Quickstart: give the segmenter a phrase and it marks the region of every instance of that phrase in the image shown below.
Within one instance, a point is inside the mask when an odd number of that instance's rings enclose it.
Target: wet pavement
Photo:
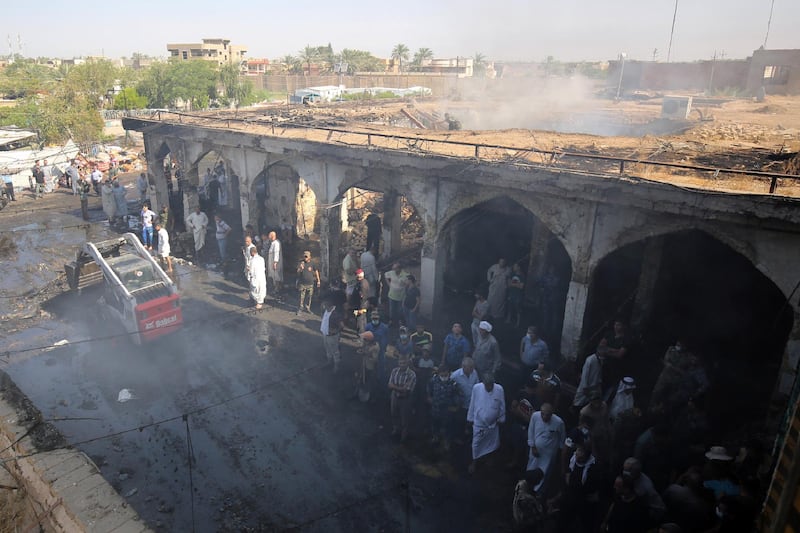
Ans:
[[[353,374],[357,358],[352,333],[343,340],[344,368],[336,375],[324,363],[318,315],[295,315],[292,307],[277,301],[258,315],[249,310],[246,290],[218,273],[187,264],[176,266],[185,324],[181,330],[141,348],[130,343],[115,324],[104,321],[97,306],[98,291],[63,292],[59,277],[65,260],[69,260],[86,237],[103,238],[110,230],[100,221],[85,229],[68,227],[82,224],[72,209],[55,192],[52,209],[26,213],[0,212],[0,233],[37,224],[33,230],[13,234],[18,249],[2,259],[11,272],[0,285],[2,312],[6,317],[2,341],[6,347],[2,367],[69,442],[93,458],[104,476],[153,529],[161,531],[452,531],[509,531],[512,480],[505,471],[466,476],[467,445],[446,453],[431,448],[421,427],[406,446],[389,436],[388,405],[379,399],[365,405],[356,400]],[[124,403],[117,402],[120,390],[128,389],[135,398]],[[28,298],[13,298],[27,289]],[[51,230],[37,231],[45,223]]]

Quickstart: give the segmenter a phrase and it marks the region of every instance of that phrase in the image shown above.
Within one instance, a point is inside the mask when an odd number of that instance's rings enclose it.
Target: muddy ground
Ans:
[[[14,244],[3,250],[4,275],[0,284],[2,367],[48,421],[61,431],[48,445],[60,446],[60,438],[91,456],[104,476],[154,530],[162,531],[240,531],[388,531],[466,531],[509,530],[514,475],[501,467],[470,477],[465,473],[469,455],[467,443],[448,452],[430,446],[421,420],[408,444],[402,445],[390,436],[387,401],[378,393],[366,405],[356,400],[353,375],[357,358],[352,333],[343,340],[344,368],[336,375],[324,363],[318,315],[296,315],[291,291],[257,315],[250,312],[246,289],[215,271],[183,262],[174,273],[180,287],[185,328],[155,343],[139,348],[120,335],[119,326],[103,321],[96,303],[99,293],[91,288],[80,293],[66,291],[61,272],[85,238],[100,239],[113,234],[101,215],[99,197],[90,197],[91,224],[80,221],[78,201],[65,191],[58,191],[36,202],[26,193],[0,213],[0,235],[11,236]],[[117,402],[120,389],[130,389],[135,399],[123,403]]]

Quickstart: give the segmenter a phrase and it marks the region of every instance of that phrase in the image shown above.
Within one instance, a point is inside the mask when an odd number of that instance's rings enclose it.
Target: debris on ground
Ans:
[[[120,403],[124,403],[128,401],[136,399],[131,390],[127,389],[123,389],[119,392],[117,401]]]

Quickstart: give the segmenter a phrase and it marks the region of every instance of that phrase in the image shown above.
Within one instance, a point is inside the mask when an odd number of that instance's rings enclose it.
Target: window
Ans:
[[[188,58],[188,53],[187,51],[183,51],[182,54],[182,59],[187,60]]]
[[[763,77],[765,85],[784,85],[788,83],[789,73],[789,67],[785,66],[779,66],[769,65],[764,67]]]

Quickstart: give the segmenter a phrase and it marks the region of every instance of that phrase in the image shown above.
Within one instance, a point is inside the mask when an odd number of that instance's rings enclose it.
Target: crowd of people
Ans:
[[[468,475],[498,468],[498,462],[520,477],[515,487],[508,487],[515,524],[524,531],[641,532],[751,532],[766,486],[771,460],[760,440],[719,443],[711,433],[705,404],[711,385],[702,359],[680,340],[666,351],[655,387],[646,391],[638,389],[629,334],[623,321],[617,319],[591,355],[581,361],[576,388],[565,387],[558,375],[562,361],[556,358],[534,324],[516,342],[518,353],[503,353],[494,332],[499,324],[509,325],[504,331],[517,331],[527,315],[523,311],[526,279],[521,267],[501,259],[487,270],[485,282],[476,290],[469,321],[451,323],[448,330],[432,334],[418,316],[423,298],[415,277],[398,261],[382,273],[379,267],[380,221],[371,220],[370,249],[349,249],[341,263],[341,280],[333,280],[322,298],[320,329],[323,353],[337,374],[342,363],[340,340],[348,329],[356,341],[354,359],[360,361],[358,379],[365,398],[385,406],[393,434],[403,443],[424,436],[432,446],[452,454],[454,448],[469,456]],[[241,249],[244,277],[255,309],[262,309],[268,294],[279,297],[286,292],[285,273],[294,273],[297,298],[296,314],[310,313],[322,290],[319,267],[308,249],[302,252],[302,260],[293,266],[284,265],[281,227],[259,234],[248,224]],[[73,164],[63,172],[65,183],[83,197],[89,195],[94,182],[110,220],[128,211],[116,175],[96,180]],[[168,208],[155,215],[145,197],[140,214],[142,241],[171,270]],[[210,220],[199,206],[185,220],[198,255],[203,250]],[[221,262],[231,258],[231,227],[217,211],[212,230]]]

